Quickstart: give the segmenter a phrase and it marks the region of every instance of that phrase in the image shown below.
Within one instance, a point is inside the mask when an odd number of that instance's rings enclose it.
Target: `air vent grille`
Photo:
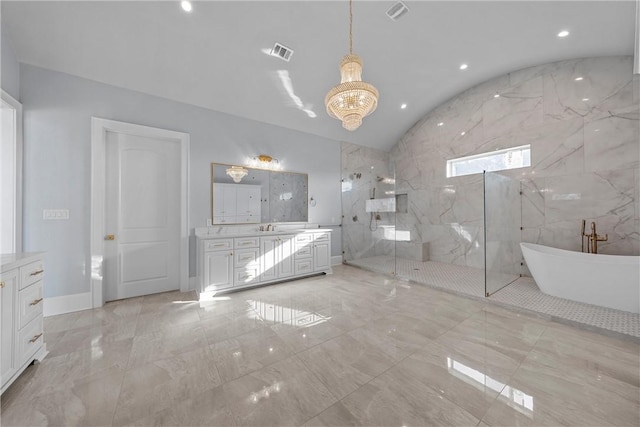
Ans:
[[[388,9],[386,13],[389,18],[395,21],[399,19],[409,11],[409,8],[403,2],[399,1],[393,5]]]
[[[271,51],[271,55],[279,58],[287,62],[289,62],[294,52],[293,50],[281,44],[276,42],[274,46]]]

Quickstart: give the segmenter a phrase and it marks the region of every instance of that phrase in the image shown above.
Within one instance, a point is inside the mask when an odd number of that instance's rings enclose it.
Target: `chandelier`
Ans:
[[[246,176],[248,174],[248,170],[241,166],[232,166],[226,169],[226,174],[230,176],[233,180],[236,184],[237,183],[241,182],[242,178]]]
[[[359,56],[353,53],[352,44],[352,27],[353,21],[352,4],[352,0],[349,0],[349,54],[345,55],[340,63],[341,83],[330,90],[325,98],[325,103],[329,116],[341,120],[344,128],[350,131],[357,129],[362,123],[362,118],[372,113],[376,109],[379,95],[378,90],[372,85],[362,81],[362,62]]]

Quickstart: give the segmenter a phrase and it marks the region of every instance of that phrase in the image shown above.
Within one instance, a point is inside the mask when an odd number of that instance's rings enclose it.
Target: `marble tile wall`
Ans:
[[[529,68],[498,77],[465,91],[432,111],[412,127],[388,153],[347,143],[342,145],[343,193],[343,249],[347,260],[379,255],[396,255],[418,260],[426,250],[430,260],[482,268],[484,264],[483,183],[481,174],[446,179],[446,160],[524,144],[531,144],[532,167],[499,172],[519,181],[521,186],[522,227],[521,240],[572,250],[580,250],[580,224],[582,219],[596,222],[599,234],[608,234],[609,240],[599,245],[599,252],[609,254],[640,255],[640,78],[632,76],[632,57],[605,57],[562,61]],[[381,198],[387,189],[409,196],[407,213],[380,213],[381,219],[377,223],[383,230],[372,231],[369,226],[370,214],[365,211],[365,200],[372,198],[373,187]],[[515,266],[520,255],[518,244],[496,240],[489,244],[495,264]],[[384,239],[384,227],[395,224],[397,230],[409,232],[410,242],[395,242]],[[395,173],[396,185],[385,186],[376,179]],[[504,206],[513,204],[513,194],[508,193]]]
[[[293,221],[306,222],[308,219],[308,210],[306,196],[308,194],[307,183],[308,179],[306,174],[283,172],[269,173],[269,211],[270,217],[268,221],[288,222]]]
[[[433,110],[411,128],[392,149],[388,155],[396,171],[396,193],[408,193],[409,207],[407,214],[397,215],[397,228],[409,230],[417,242],[429,242],[431,260],[477,267],[482,267],[483,199],[481,174],[446,179],[446,160],[524,144],[532,144],[532,167],[501,172],[522,182],[522,240],[567,249],[580,250],[580,220],[596,221],[599,233],[609,234],[609,241],[599,245],[600,253],[640,255],[640,210],[639,205],[640,155],[639,78],[632,76],[632,57],[603,57],[563,61],[529,68],[498,77],[467,90]],[[352,146],[347,155],[358,156],[358,149]],[[384,154],[377,157],[384,165]]]

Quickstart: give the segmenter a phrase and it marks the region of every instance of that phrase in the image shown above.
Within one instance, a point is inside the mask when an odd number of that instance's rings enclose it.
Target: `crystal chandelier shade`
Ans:
[[[349,54],[345,55],[340,63],[341,83],[331,89],[325,98],[325,103],[328,115],[334,118],[341,120],[344,128],[350,131],[357,129],[362,123],[362,118],[374,112],[377,106],[379,95],[378,90],[371,84],[362,81],[362,62],[359,56],[353,53],[352,48],[352,23],[353,19],[352,10],[352,0],[350,0],[350,24],[349,37],[350,43]]]
[[[239,183],[248,173],[247,169],[241,166],[232,166],[226,169],[227,176],[228,175],[232,178],[235,183]]]

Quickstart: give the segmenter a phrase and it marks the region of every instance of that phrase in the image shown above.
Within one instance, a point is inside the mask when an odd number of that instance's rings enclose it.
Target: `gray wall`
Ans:
[[[260,153],[270,154],[282,161],[283,169],[309,173],[309,195],[318,201],[309,211],[309,221],[324,224],[339,224],[341,215],[340,200],[340,143],[332,140],[135,92],[32,66],[20,64],[20,93],[24,109],[24,251],[47,251],[47,274],[46,298],[89,291],[90,259],[89,241],[90,231],[90,121],[93,116],[189,133],[191,138],[190,165],[189,227],[204,226],[211,213],[210,162],[239,163]],[[70,221],[42,221],[42,209],[70,209]],[[195,275],[195,256],[192,236],[190,259],[191,276]],[[334,240],[341,241],[339,229],[335,229]],[[340,255],[340,245],[333,247],[333,255]]]
[[[0,61],[0,81],[1,88],[14,98],[20,101],[19,85],[20,87],[19,64],[9,38],[5,35],[4,28],[0,28],[0,52],[1,56]]]

